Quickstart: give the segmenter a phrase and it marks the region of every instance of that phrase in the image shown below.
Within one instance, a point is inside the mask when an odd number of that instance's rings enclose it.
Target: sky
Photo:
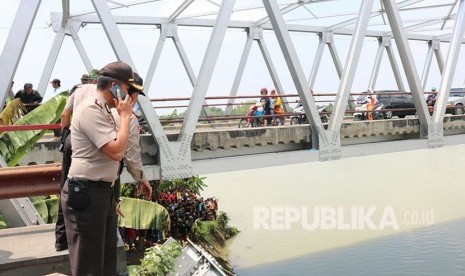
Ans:
[[[39,10],[14,78],[15,82],[14,91],[21,89],[24,83],[30,82],[37,86],[55,35],[50,25],[50,12],[61,12],[61,1],[43,0]],[[192,87],[172,40],[167,40],[150,89],[147,91],[151,98],[188,97],[192,94]],[[229,95],[247,36],[246,31],[234,29],[227,32],[212,78],[208,91],[207,96]],[[151,26],[120,25],[119,28],[136,66],[136,71],[145,78],[159,37],[159,30]],[[70,36],[66,36],[50,79],[58,78],[62,80],[62,85],[65,90],[79,82],[80,77],[86,70]],[[237,95],[256,95],[261,87],[273,88],[273,83],[259,49],[258,45],[254,42]],[[78,34],[95,68],[99,69],[116,58],[101,26],[89,24],[79,30]],[[178,34],[195,73],[198,74],[211,32],[209,28],[179,27]],[[364,44],[352,91],[359,92],[367,89],[377,50],[378,42],[373,38],[366,38]],[[285,92],[294,94],[296,90],[275,35],[270,31],[264,31],[264,38]],[[292,33],[291,36],[305,74],[308,78],[312,67],[318,43],[318,36],[314,34]],[[113,10],[113,15],[140,15],[161,16],[170,14],[184,1],[178,0],[164,0],[149,4]],[[318,93],[335,93],[339,85],[339,80],[328,49],[326,48],[323,57],[314,90]],[[2,51],[20,1],[0,0],[0,51]],[[339,0],[340,5],[336,5],[341,11],[335,11],[322,3],[308,5],[311,11],[322,16],[344,11],[350,19],[358,11],[360,0],[349,1]],[[386,53],[383,60],[375,90],[388,89],[397,89]],[[196,0],[180,17],[184,17],[218,10],[215,4],[221,1]],[[410,41],[418,73],[421,76],[427,52],[427,42]],[[294,20],[293,24],[302,23],[318,25],[327,23],[330,18],[322,18],[310,20],[298,20],[310,16],[302,9],[285,15],[286,20]],[[334,36],[336,46],[343,66],[351,41],[351,36]],[[233,14],[233,20],[248,19],[258,20],[266,14],[262,8]],[[90,0],[71,1],[71,15],[93,10]],[[462,50],[457,71],[453,83],[453,87],[462,86],[465,78],[465,69],[462,65],[465,58],[465,51]],[[437,63],[433,60],[426,88],[440,85],[440,75]],[[259,6],[261,2],[257,0],[236,0],[236,8]],[[448,44],[442,44],[441,49],[445,60],[447,54]],[[430,3],[444,3],[450,0],[425,0]],[[381,24],[381,18],[375,18],[369,21],[373,24]],[[439,17],[435,14],[423,13],[421,17]],[[278,0],[281,5],[294,2],[289,0]],[[402,67],[401,69],[405,85],[408,87]],[[171,111],[159,109],[159,115]],[[51,93],[52,87],[48,85],[46,93]],[[375,1],[375,9],[379,8],[379,1]],[[204,18],[215,18],[214,14]]]

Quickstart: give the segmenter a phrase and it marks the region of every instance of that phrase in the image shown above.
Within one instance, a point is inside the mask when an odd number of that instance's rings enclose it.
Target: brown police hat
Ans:
[[[117,61],[108,64],[103,68],[99,71],[99,76],[100,75],[116,79],[127,83],[136,90],[140,91],[144,90],[142,86],[134,82],[134,78],[132,68],[127,64],[121,61]]]
[[[142,88],[143,84],[143,80],[138,73],[134,72],[134,83],[140,85]],[[135,91],[138,92],[140,96],[141,95],[145,96],[145,93],[143,91],[137,90],[139,91]]]

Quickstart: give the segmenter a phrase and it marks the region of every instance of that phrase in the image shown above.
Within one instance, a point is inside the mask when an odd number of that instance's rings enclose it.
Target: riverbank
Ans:
[[[229,218],[225,212],[219,212],[217,218],[212,221],[203,221],[197,220],[193,226],[190,237],[196,243],[200,245],[212,255],[220,264],[224,268],[230,272],[234,273],[232,264],[230,263],[229,258],[228,249],[226,245],[227,241],[237,235],[239,232],[236,228],[228,226]]]

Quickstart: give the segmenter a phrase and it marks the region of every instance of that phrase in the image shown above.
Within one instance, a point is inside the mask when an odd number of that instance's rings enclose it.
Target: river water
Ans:
[[[315,162],[207,175],[205,195],[219,197],[219,209],[227,212],[231,219],[230,224],[242,231],[229,245],[230,259],[238,275],[465,275],[465,145],[435,149],[410,151],[396,153],[352,158],[328,162]]]

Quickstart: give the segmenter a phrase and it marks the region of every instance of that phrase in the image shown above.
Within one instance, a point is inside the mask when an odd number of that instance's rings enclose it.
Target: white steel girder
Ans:
[[[336,71],[338,75],[339,79],[341,79],[343,71],[343,67],[340,61],[339,55],[338,55],[336,47],[334,43],[333,33],[327,32],[323,33],[319,33],[319,43],[315,58],[309,78],[308,83],[310,92],[314,87],[317,75],[318,75],[319,68],[324,51],[325,45],[327,45],[331,55]],[[353,101],[348,102],[350,108],[355,110],[355,105]]]
[[[93,68],[92,64],[84,47],[77,33],[79,27],[75,26],[77,24],[68,24],[68,29],[71,35],[72,39],[79,54],[85,66],[87,71],[89,72],[94,69]]]
[[[131,56],[125,44],[121,34],[117,26],[115,18],[113,17],[105,0],[92,0],[92,3],[99,18],[104,30],[115,53],[117,58],[122,61],[123,61],[132,67],[136,72],[135,68],[136,68]]]
[[[426,85],[429,75],[432,59],[435,54],[436,58],[441,75],[443,74],[444,67],[442,55],[440,48],[440,43],[438,40],[428,41],[428,50],[422,75],[422,86],[424,91],[426,91],[427,90]]]
[[[19,5],[19,7],[5,43],[0,59],[0,111],[2,111],[4,102],[20,60],[28,37],[34,21],[41,2],[41,0],[22,0]]]
[[[443,137],[443,121],[450,92],[450,90],[457,65],[458,59],[460,53],[461,47],[461,41],[464,35],[465,31],[465,0],[460,0],[458,12],[451,43],[450,44],[446,62],[442,76],[441,83],[439,87],[439,91],[438,96],[435,107],[433,117],[433,122],[436,127],[437,125],[436,131],[440,132],[440,136]],[[441,143],[436,146],[442,146],[443,142]]]
[[[253,39],[250,34],[250,30],[249,28],[248,36],[242,54],[241,59],[238,66],[231,90],[230,95],[230,97],[234,97],[238,95],[237,94],[239,87],[247,62],[253,42]],[[235,99],[233,98],[229,98],[227,104],[228,104],[225,109],[225,113],[226,115],[230,115],[232,113],[233,107],[234,102],[235,104]]]
[[[329,27],[292,24],[287,24],[287,30],[293,32],[319,33],[330,32],[336,35],[353,35],[354,29],[345,28],[330,30]],[[168,20],[167,18],[161,17],[139,16],[114,16],[114,18],[118,24],[130,24],[153,25],[160,25]],[[211,19],[202,19],[190,18],[184,19],[180,18],[175,21],[178,26],[205,27],[215,27],[215,21]],[[427,35],[423,34],[409,33],[405,33],[406,39],[420,41],[429,41],[434,39],[438,39],[442,42],[450,42],[450,35],[444,36]],[[255,22],[251,21],[235,21],[231,20],[228,26],[229,28],[242,29],[256,26]],[[92,24],[101,24],[100,18],[95,15],[81,15],[79,16],[73,16],[72,18],[78,17],[82,22]],[[389,32],[370,30],[366,30],[366,37],[375,37],[375,38],[384,36],[393,35]],[[270,24],[264,24],[260,26],[263,30],[269,30],[273,31],[273,26]],[[463,39],[461,43],[465,43],[465,39]]]
[[[302,67],[299,60],[288,30],[287,30],[286,25],[275,0],[262,0],[277,38],[292,78],[306,113],[312,132],[312,145],[319,149],[318,136],[324,129],[316,105],[308,90],[308,87]]]
[[[284,89],[283,89],[276,70],[268,50],[264,39],[262,35],[261,34],[261,38],[257,40],[257,42],[261,51],[261,52],[266,64],[274,85],[279,95],[285,95]],[[288,104],[286,103],[284,105],[284,109],[285,111],[289,111],[291,110]],[[287,98],[286,97],[286,102],[287,102]],[[262,31],[261,29],[258,31]]]
[[[375,60],[375,61],[372,72],[368,86],[368,89],[372,89],[373,90],[375,86],[379,72],[380,67],[382,60],[384,52],[384,47],[383,43],[382,38],[379,38],[378,41],[379,44],[377,54]]]
[[[344,115],[355,75],[356,70],[360,57],[365,35],[373,6],[373,0],[364,0],[360,8],[358,19],[346,62],[336,98],[333,112],[329,122],[328,130],[320,134],[320,139],[325,139],[329,143],[327,152],[320,159],[328,160],[341,158],[340,143],[340,131]],[[320,151],[320,157],[322,154],[320,149]]]
[[[210,39],[199,73],[186,114],[185,119],[182,125],[178,140],[167,145],[171,150],[171,154],[165,155],[161,150],[160,155],[161,173],[163,178],[170,179],[188,177],[192,176],[192,171],[190,153],[190,145],[198,120],[211,78],[226,32],[229,20],[236,0],[226,0],[222,2],[217,20]]]
[[[263,37],[263,32],[262,28],[258,27],[253,27],[246,29],[248,30],[247,35],[248,35],[242,56],[237,70],[235,79],[231,90],[230,97],[233,97],[237,96],[238,88],[243,75],[253,41],[256,41],[259,47],[268,70],[272,79],[274,85],[279,95],[285,95],[285,93],[274,65],[271,57],[266,46],[265,41]],[[228,105],[226,108],[225,114],[230,115],[232,110],[232,105],[235,101],[234,97],[234,99],[228,99]],[[287,102],[283,104],[283,107],[286,112],[290,112],[292,110]]]
[[[37,91],[43,96],[45,93],[47,85],[52,73],[54,67],[63,42],[65,37],[64,27],[58,32],[56,33],[55,38],[43,71],[39,83],[37,87]]]
[[[423,138],[427,137],[433,143],[435,139],[431,128],[432,124],[431,118],[428,111],[424,97],[420,79],[414,63],[413,56],[405,34],[399,13],[397,3],[393,0],[383,0],[383,3],[386,9],[386,13],[389,20],[399,53],[404,69],[418,115],[420,123],[420,136]],[[392,49],[387,53],[392,56]],[[390,61],[395,60],[393,56]]]
[[[405,91],[404,85],[396,59],[394,53],[391,42],[392,38],[391,36],[386,36],[378,38],[379,46],[373,69],[368,88],[374,89],[379,72],[379,70],[384,52],[385,49],[387,52],[392,71],[394,75],[399,92],[400,91]]]

